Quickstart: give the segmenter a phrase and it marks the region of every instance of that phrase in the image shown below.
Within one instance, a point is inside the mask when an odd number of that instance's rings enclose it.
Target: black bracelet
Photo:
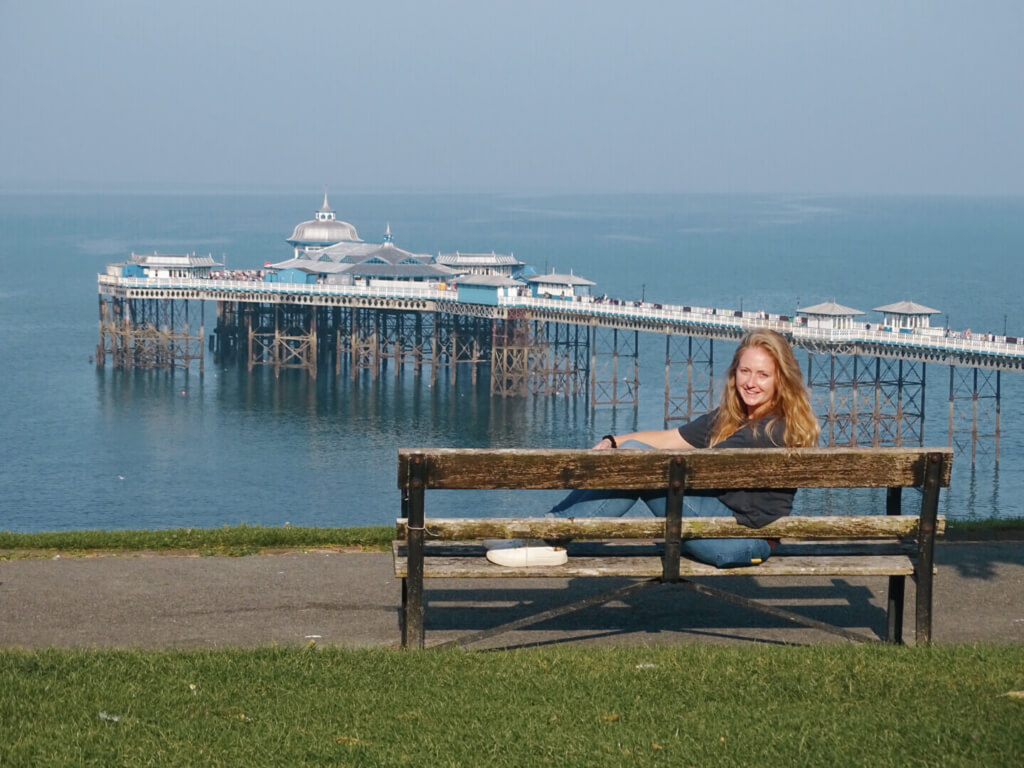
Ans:
[[[602,437],[602,441],[605,440],[609,440],[613,449],[617,449],[618,447],[617,443],[614,436],[609,434]]]

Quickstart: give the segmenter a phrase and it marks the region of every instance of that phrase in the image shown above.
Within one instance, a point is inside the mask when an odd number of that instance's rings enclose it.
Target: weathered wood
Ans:
[[[797,540],[783,539],[774,551],[772,557],[803,556],[813,557],[830,556],[907,555],[916,556],[916,542],[899,539],[846,540]],[[570,559],[574,557],[636,557],[640,556],[661,557],[664,550],[663,542],[656,540],[620,540],[574,541],[568,543],[567,548]],[[481,541],[434,541],[425,543],[424,554],[425,558],[475,557],[484,558],[487,550]],[[393,541],[393,553],[404,558],[409,550],[405,541]]]
[[[669,479],[666,501],[663,563],[662,580],[669,583],[679,582],[680,567],[682,532],[682,515],[686,469],[684,462],[678,456],[669,461]]]
[[[925,482],[929,454],[941,457],[942,475],[936,480],[940,486],[948,488],[952,461],[951,448],[903,448],[839,449],[834,448],[699,450],[685,452],[659,451],[404,449],[399,451],[398,487],[407,486],[411,457],[419,457],[424,464],[427,489],[516,489],[615,488],[664,489],[668,487],[670,461],[681,460],[685,468],[685,489],[755,488],[922,487]]]
[[[598,539],[660,539],[665,537],[665,521],[661,517],[633,518],[432,518],[426,521],[426,539],[443,540],[503,539],[514,538],[591,540]],[[763,528],[755,530],[742,526],[729,517],[699,518],[683,518],[681,522],[682,538],[870,538],[913,537],[918,533],[919,517],[914,515],[896,516],[848,516],[784,517]],[[397,539],[406,539],[408,522],[400,517],[396,522]],[[945,517],[938,517],[936,524],[937,534],[945,531]]]
[[[402,641],[403,647],[413,646],[423,648],[425,640],[423,580],[424,560],[423,549],[425,544],[424,527],[425,516],[424,483],[423,479],[424,463],[414,458],[410,465],[407,484],[403,489],[402,507],[407,516],[407,529],[406,536],[409,553],[409,562],[402,586],[403,617],[402,622]]]
[[[916,547],[914,542],[899,539],[841,540],[816,540],[798,541],[785,539],[777,546],[772,554],[773,558],[799,556],[810,557],[854,557],[866,555],[907,555],[916,556]],[[569,558],[579,557],[661,557],[665,551],[665,543],[655,540],[649,541],[621,539],[612,541],[580,542],[569,542],[566,547]],[[455,557],[484,557],[487,551],[481,542],[447,542],[435,541],[426,543],[423,551],[424,557],[432,558]],[[391,542],[391,550],[397,557],[406,557],[409,551],[407,542]]]
[[[662,558],[653,556],[641,557],[573,557],[565,565],[546,567],[506,567],[494,565],[482,557],[463,557],[426,558],[423,575],[425,579],[436,578],[600,578],[615,577],[638,578],[660,578],[662,574]],[[915,562],[910,555],[858,555],[854,556],[804,556],[774,557],[757,566],[721,569],[685,558],[680,559],[680,576],[712,576],[717,577],[740,576],[874,576],[913,575]],[[395,576],[404,579],[407,569],[407,558],[395,551]]]
[[[938,531],[938,518],[937,513],[939,494],[943,473],[949,469],[949,461],[944,467],[940,457],[932,456],[928,464],[921,503],[918,543],[918,556],[919,566],[917,570],[916,609],[915,619],[917,641],[929,644],[931,639],[934,541]]]

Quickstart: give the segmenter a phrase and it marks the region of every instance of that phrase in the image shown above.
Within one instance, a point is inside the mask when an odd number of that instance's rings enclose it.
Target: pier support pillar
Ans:
[[[535,358],[532,368],[531,393],[539,395],[557,395],[574,396],[586,393],[589,374],[588,336],[585,327],[557,322],[536,321],[532,332]]]
[[[1001,372],[977,367],[962,369],[951,365],[950,372],[949,418],[949,444],[957,455],[970,453],[972,468],[976,463],[978,454],[993,455],[997,467],[999,460],[1001,393]]]
[[[99,311],[99,329],[100,337],[96,352],[97,365],[104,365],[107,357],[111,356],[115,369],[169,370],[175,368],[189,368],[193,361],[199,361],[201,373],[204,368],[203,335],[205,331],[203,302],[196,303],[186,299],[159,298],[131,299],[101,296]],[[192,335],[190,324],[197,313],[199,321],[199,335]]]
[[[509,312],[509,319],[492,321],[491,359],[491,395],[500,397],[523,396],[527,395],[531,376],[531,359],[534,355],[534,345],[529,322],[523,311]]]
[[[628,403],[637,409],[639,400],[639,331],[611,329],[591,326],[591,408],[609,405],[614,406]]]
[[[249,313],[247,318],[248,338],[248,367],[250,371],[257,365],[272,365],[276,378],[284,368],[306,370],[309,376],[315,378],[317,371],[317,342],[316,313],[313,307],[277,304],[257,306]]]
[[[664,403],[664,428],[668,429],[673,422],[688,422],[714,408],[714,379],[713,375],[714,353],[714,339],[666,334],[665,394]]]
[[[925,382],[925,364],[921,362],[876,358],[864,355],[824,354],[816,357],[809,352],[807,366],[807,382],[814,408],[822,424],[822,443],[830,447],[923,445]]]

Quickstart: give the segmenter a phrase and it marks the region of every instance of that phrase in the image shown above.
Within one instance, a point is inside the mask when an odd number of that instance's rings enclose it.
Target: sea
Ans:
[[[23,532],[93,529],[161,529],[237,525],[348,526],[391,525],[401,509],[395,460],[400,447],[589,447],[604,433],[663,427],[664,338],[646,338],[642,346],[640,407],[592,407],[585,397],[491,398],[485,381],[416,378],[410,369],[379,377],[285,372],[216,366],[209,351],[204,368],[166,372],[97,370],[93,357],[98,338],[97,273],[135,253],[209,253],[230,269],[256,268],[289,257],[288,235],[320,207],[323,193],[316,190],[195,193],[0,194],[0,332],[5,337],[0,418],[0,530]],[[332,191],[330,205],[368,241],[380,241],[389,225],[397,246],[415,252],[508,252],[542,272],[573,272],[596,282],[595,292],[618,298],[790,314],[798,307],[833,300],[879,318],[872,308],[907,299],[939,310],[931,322],[958,330],[1024,336],[1024,198],[933,196],[445,194]],[[973,466],[969,450],[955,457],[952,486],[942,497],[941,512],[956,519],[1024,518],[1024,373],[1004,372],[1001,376],[999,457],[992,436],[981,438]],[[552,492],[440,492],[428,495],[428,514],[470,515],[541,514]],[[925,444],[948,445],[950,368],[928,365],[925,393]],[[862,495],[820,497],[800,495],[798,512],[863,504]],[[732,350],[723,342],[714,352],[719,366],[727,362]],[[215,311],[206,307],[206,333],[213,332]]]

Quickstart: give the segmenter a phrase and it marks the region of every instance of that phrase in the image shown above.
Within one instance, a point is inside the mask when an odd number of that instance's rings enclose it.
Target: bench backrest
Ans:
[[[674,451],[584,450],[404,449],[399,451],[398,485],[404,490],[419,484],[423,489],[565,489],[576,488],[615,489],[619,488],[666,489],[679,482],[678,490],[757,488],[873,488],[924,487],[930,482],[937,487],[949,487],[953,451],[948,448],[808,448],[804,449],[751,449]]]

